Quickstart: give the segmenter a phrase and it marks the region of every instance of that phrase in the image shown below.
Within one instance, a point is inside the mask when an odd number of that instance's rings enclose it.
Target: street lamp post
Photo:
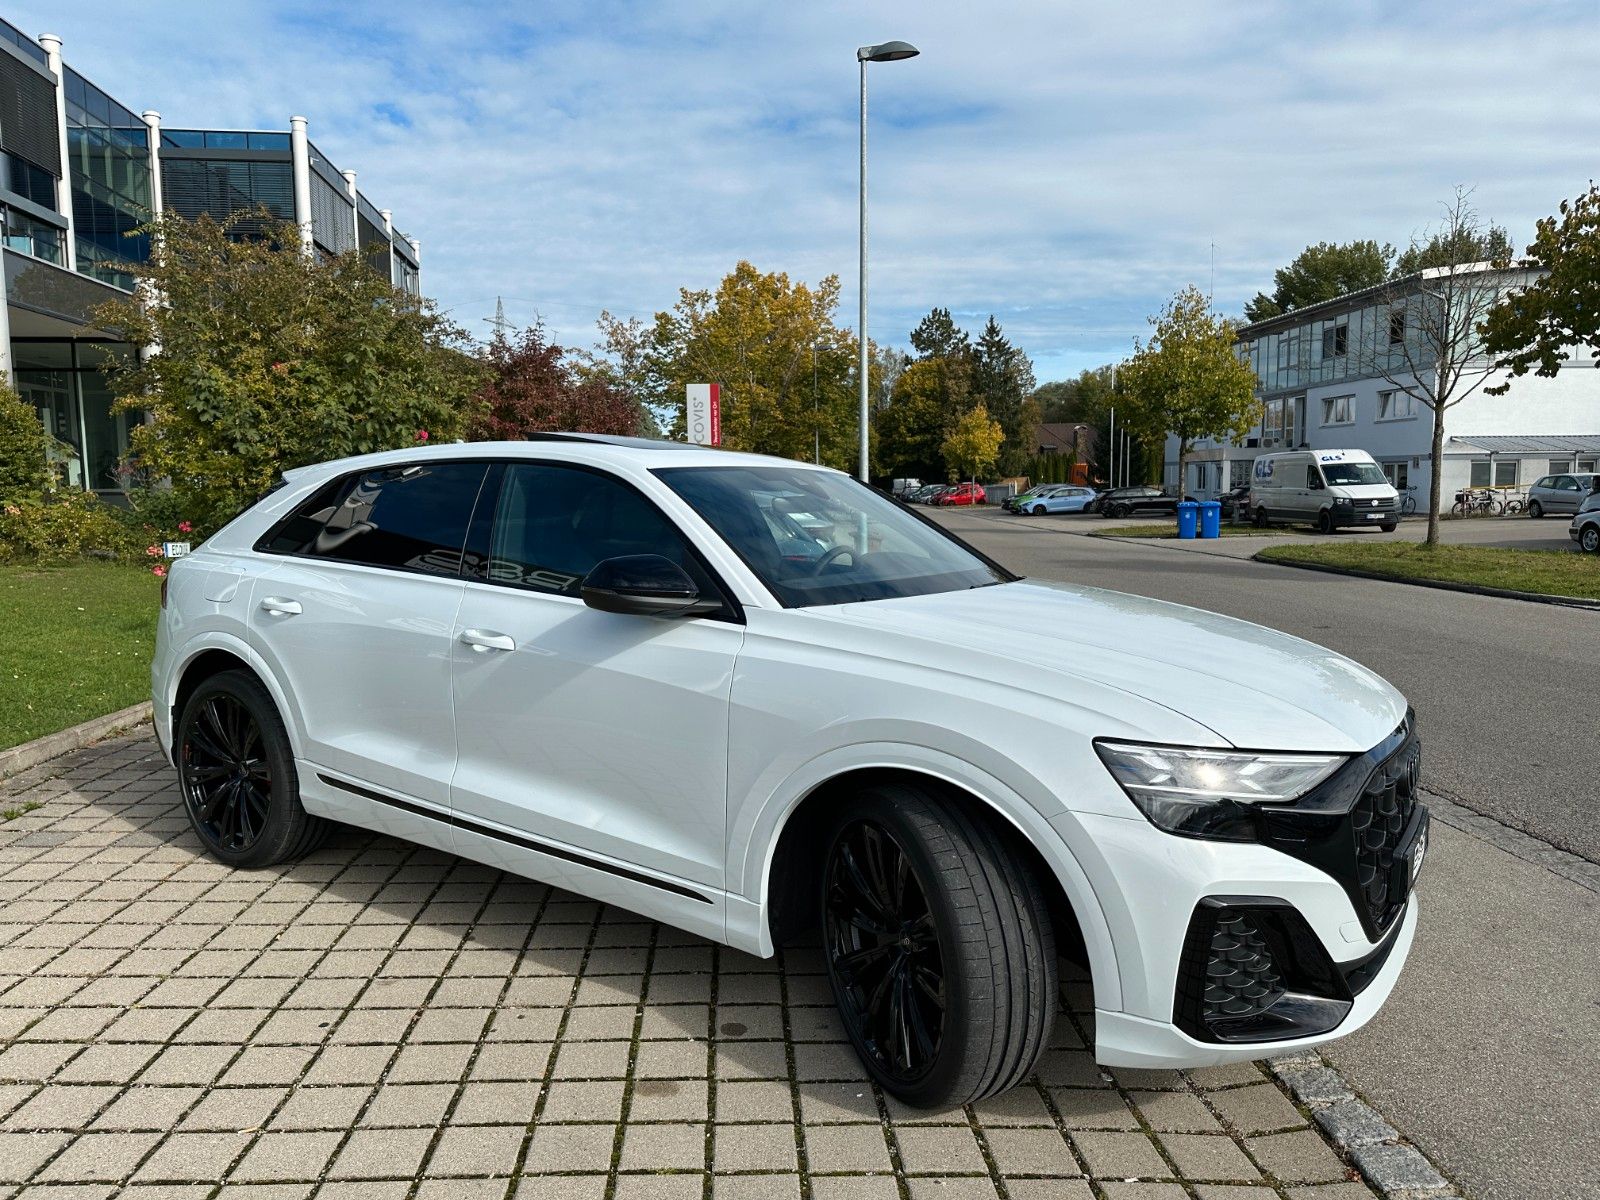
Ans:
[[[858,325],[860,392],[858,477],[864,482],[869,482],[869,347],[867,331],[867,294],[868,272],[867,243],[867,68],[868,62],[884,62],[910,58],[919,54],[918,49],[904,41],[890,41],[880,44],[861,47],[857,50],[860,76],[859,304],[859,320]]]

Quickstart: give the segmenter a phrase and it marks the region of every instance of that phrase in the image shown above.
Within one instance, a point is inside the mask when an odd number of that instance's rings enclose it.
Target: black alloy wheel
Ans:
[[[329,822],[306,813],[301,803],[290,737],[268,691],[253,674],[240,670],[222,672],[201,682],[185,702],[175,730],[175,751],[186,815],[205,849],[216,859],[236,867],[260,867],[302,855],[321,842]]]
[[[825,884],[824,939],[844,1017],[873,1066],[888,1080],[904,1086],[923,1080],[936,1060],[943,1041],[947,1006],[943,955],[931,905],[904,850],[886,829],[872,821],[857,821],[842,830],[834,844]]]
[[[272,769],[267,761],[261,730],[253,714],[233,694],[219,693],[206,697],[198,706],[183,743],[182,772],[185,796],[197,830],[210,846],[231,854],[243,854],[252,848],[266,828],[273,785]]]

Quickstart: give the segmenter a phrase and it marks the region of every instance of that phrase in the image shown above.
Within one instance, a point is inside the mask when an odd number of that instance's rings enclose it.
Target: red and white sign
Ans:
[[[715,383],[693,383],[686,385],[686,407],[687,437],[689,442],[702,445],[720,446],[720,385]]]

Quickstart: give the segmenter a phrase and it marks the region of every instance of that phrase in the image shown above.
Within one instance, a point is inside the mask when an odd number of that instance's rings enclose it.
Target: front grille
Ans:
[[[1398,880],[1395,868],[1396,853],[1409,826],[1417,804],[1416,788],[1420,747],[1412,738],[1374,772],[1352,809],[1351,822],[1356,854],[1357,886],[1372,925],[1380,930],[1387,927],[1405,901],[1410,879],[1403,876]]]
[[[1251,1017],[1266,1011],[1285,993],[1282,980],[1274,965],[1271,953],[1256,927],[1246,915],[1236,913],[1218,921],[1211,938],[1202,1006],[1203,1018],[1209,1026],[1220,1019]]]

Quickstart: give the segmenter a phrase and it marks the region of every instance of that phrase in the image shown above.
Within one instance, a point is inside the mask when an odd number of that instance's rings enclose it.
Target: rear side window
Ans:
[[[257,544],[262,552],[303,556],[453,577],[459,574],[467,530],[486,470],[483,463],[441,463],[388,468],[347,477],[313,495]]]

